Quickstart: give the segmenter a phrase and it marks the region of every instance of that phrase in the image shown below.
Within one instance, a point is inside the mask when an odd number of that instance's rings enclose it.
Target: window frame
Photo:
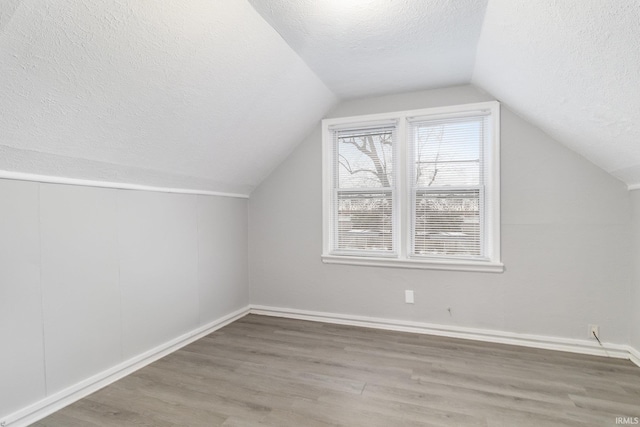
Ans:
[[[330,215],[335,215],[333,208],[333,203],[334,198],[338,198],[340,193],[369,194],[378,192],[383,193],[387,192],[391,195],[392,209],[392,228],[393,232],[392,241],[392,250],[388,252],[380,251],[365,251],[353,249],[332,249],[330,254],[338,256],[359,257],[357,256],[390,259],[396,259],[400,252],[400,247],[401,241],[397,227],[400,221],[399,217],[400,213],[398,198],[398,147],[396,141],[398,138],[398,122],[395,120],[388,121],[376,121],[365,123],[358,123],[354,126],[350,124],[345,127],[339,124],[335,125],[331,125],[327,128],[330,132],[332,151],[332,161],[334,166],[338,164],[338,150],[334,150],[335,146],[335,140],[333,132],[339,132],[343,130],[350,130],[355,129],[364,131],[373,129],[384,128],[393,128],[392,135],[392,139],[393,143],[392,148],[392,180],[393,184],[391,187],[353,188],[339,188],[334,186],[335,172],[334,168],[331,169],[331,186]],[[338,230],[330,219],[331,228],[331,234],[329,238],[329,247],[334,247],[333,242],[337,240]]]
[[[500,104],[497,100],[468,104],[326,119],[322,121],[322,142],[323,200],[322,204],[323,248],[321,258],[324,263],[404,268],[489,272],[499,273],[504,271],[504,266],[501,261],[500,232]],[[412,194],[410,180],[413,175],[409,161],[412,155],[409,151],[412,145],[408,138],[408,128],[410,119],[418,117],[422,119],[435,119],[469,115],[475,112],[489,115],[487,145],[483,147],[484,165],[487,170],[485,175],[484,192],[490,195],[489,201],[481,215],[484,215],[484,232],[482,237],[485,253],[485,258],[455,258],[412,256],[412,243],[411,226],[413,219]],[[336,228],[333,222],[334,179],[336,151],[334,141],[334,131],[342,129],[355,129],[375,126],[380,123],[387,123],[391,121],[397,121],[396,137],[394,151],[396,167],[394,171],[395,178],[393,198],[395,245],[396,254],[382,256],[368,255],[364,253],[347,253],[333,250]]]

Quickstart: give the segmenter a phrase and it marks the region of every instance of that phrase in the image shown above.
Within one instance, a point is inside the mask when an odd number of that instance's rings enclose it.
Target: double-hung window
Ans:
[[[499,105],[496,101],[458,106],[323,120],[323,225],[324,237],[323,260],[330,263],[399,267],[501,272],[503,268],[500,259],[499,178]]]
[[[331,207],[334,246],[331,251],[335,254],[388,257],[397,255],[397,231],[394,226],[397,217],[396,170],[395,164],[396,154],[397,125],[394,121],[384,124],[367,124],[356,127],[336,128],[332,130],[332,144],[335,148],[335,161]]]

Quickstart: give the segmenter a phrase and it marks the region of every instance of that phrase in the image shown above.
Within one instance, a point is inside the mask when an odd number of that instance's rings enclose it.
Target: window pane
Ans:
[[[417,168],[417,187],[442,186],[456,186],[456,187],[473,185],[478,186],[480,165],[478,161],[471,161],[469,162],[447,162],[425,163],[419,164]]]
[[[338,192],[338,212],[337,249],[377,251],[393,252],[393,238],[392,225],[393,221],[392,198],[391,192],[377,193],[342,193]]]
[[[415,255],[442,256],[481,256],[480,229],[480,199],[478,190],[467,190],[454,192],[438,192],[418,191],[415,200],[414,251]]]
[[[463,118],[417,124],[414,131],[415,181],[418,187],[439,186],[463,186],[480,184],[480,160],[483,132],[483,118]]]
[[[337,137],[338,171],[337,184],[338,188],[391,188],[393,184],[392,180],[393,166],[393,129],[387,128],[368,131],[338,132]]]

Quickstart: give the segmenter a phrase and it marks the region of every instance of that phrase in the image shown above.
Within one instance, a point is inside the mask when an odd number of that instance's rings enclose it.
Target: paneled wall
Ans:
[[[226,197],[174,194],[0,180],[0,336],[4,350],[0,354],[0,417],[11,413],[243,307],[248,304],[247,262],[247,199]]]

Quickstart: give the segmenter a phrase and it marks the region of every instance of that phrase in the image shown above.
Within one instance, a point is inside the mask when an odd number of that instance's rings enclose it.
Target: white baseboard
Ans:
[[[248,313],[271,316],[380,329],[433,335],[537,348],[627,359],[640,366],[640,351],[625,345],[604,343],[604,349],[589,341],[523,334],[463,327],[350,315],[254,305],[236,311],[163,344],[39,401],[7,416],[0,420],[0,427],[22,427],[31,424],[169,354],[243,317]]]
[[[629,345],[628,349],[630,357],[629,357],[631,361],[635,364],[640,367],[640,351],[630,346]]]
[[[250,312],[254,314],[346,325],[441,336],[544,349],[633,360],[630,346],[608,343],[603,343],[603,348],[591,341],[507,332],[447,325],[441,325],[410,321],[394,320],[361,316],[262,306],[252,304]],[[640,361],[640,355],[636,352],[635,356],[637,361]]]
[[[31,405],[0,419],[0,426],[20,427],[29,425],[74,402],[110,384],[159,359],[231,323],[248,314],[250,310],[247,306],[167,342],[148,351],[125,361],[113,367],[43,399]]]

